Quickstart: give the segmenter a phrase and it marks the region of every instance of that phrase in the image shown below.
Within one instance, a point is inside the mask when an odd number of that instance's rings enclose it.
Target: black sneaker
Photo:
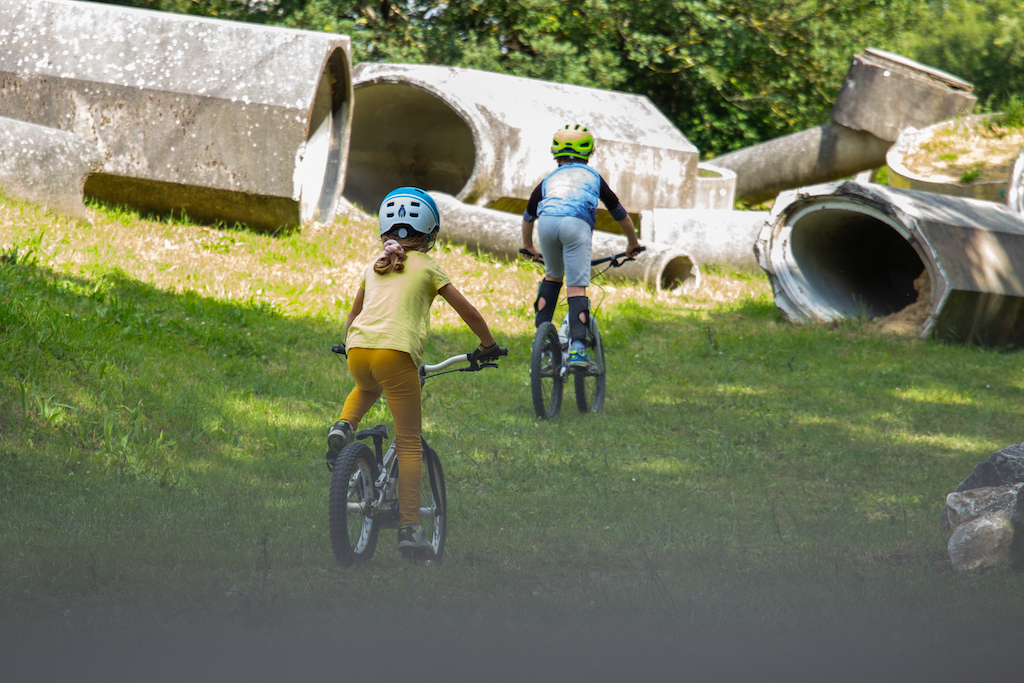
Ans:
[[[328,470],[333,471],[334,465],[338,456],[345,447],[354,441],[354,431],[349,423],[341,420],[334,423],[330,429],[327,439],[328,443],[328,449],[326,455],[326,463]]]
[[[417,524],[401,526],[398,531],[398,545],[399,549],[431,549],[430,543],[426,540],[422,525]]]

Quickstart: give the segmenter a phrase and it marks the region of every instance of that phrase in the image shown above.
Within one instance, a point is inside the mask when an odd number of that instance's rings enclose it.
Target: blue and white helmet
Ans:
[[[420,233],[431,236],[435,235],[439,228],[439,212],[435,201],[424,190],[414,187],[400,187],[389,192],[383,200],[379,210],[379,229],[382,236],[397,225],[408,226]],[[398,237],[403,238],[408,237],[408,231],[403,227],[398,230]]]

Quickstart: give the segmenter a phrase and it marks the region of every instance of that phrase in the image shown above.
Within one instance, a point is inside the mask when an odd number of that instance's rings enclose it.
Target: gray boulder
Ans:
[[[982,487],[1004,486],[1024,482],[1024,443],[1003,448],[975,466],[971,474],[958,485],[955,491],[961,492]]]
[[[1024,503],[1021,491],[1024,486],[1024,443],[1003,448],[977,464],[971,474],[959,484],[954,492],[948,494],[940,518],[940,527],[950,533],[948,552],[954,568],[958,571],[980,571],[993,568],[1024,568]]]
[[[1021,494],[1024,482],[1011,485],[976,488],[961,492],[954,492],[947,495],[945,511],[952,531],[947,547],[952,565],[957,572],[976,572],[988,569],[1011,568],[1020,568],[1024,557],[1024,543],[1020,540],[1024,530],[1024,498]]]

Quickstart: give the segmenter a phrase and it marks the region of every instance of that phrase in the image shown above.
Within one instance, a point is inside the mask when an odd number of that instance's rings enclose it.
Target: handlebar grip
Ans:
[[[331,350],[333,353],[347,356],[347,352],[346,348],[344,344],[336,344],[331,346]]]

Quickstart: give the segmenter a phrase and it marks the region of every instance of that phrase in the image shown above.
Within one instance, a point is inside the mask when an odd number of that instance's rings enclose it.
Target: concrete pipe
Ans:
[[[756,205],[773,198],[781,191],[802,185],[822,182],[852,175],[860,171],[884,165],[886,153],[891,143],[866,132],[853,130],[836,124],[827,124],[778,138],[714,158],[714,165],[732,170],[737,174],[736,197]]]
[[[518,250],[522,247],[521,217],[501,211],[467,205],[450,195],[434,191],[429,194],[437,201],[441,219],[441,231],[446,239],[512,259],[519,258]],[[645,241],[646,250],[636,259],[618,268],[609,269],[606,274],[612,278],[643,283],[657,291],[670,290],[683,294],[696,290],[700,284],[700,273],[697,263],[687,254],[675,247]],[[593,257],[598,258],[625,251],[626,237],[595,232],[592,247]]]
[[[88,176],[102,168],[102,158],[96,146],[73,134],[6,118],[0,118],[0,186],[5,196],[43,206],[54,213],[71,217],[82,223],[90,223],[83,201],[83,190]]]
[[[386,193],[398,185],[412,185],[449,194],[468,204],[491,207],[521,214],[535,185],[555,168],[549,151],[554,130],[571,122],[586,125],[597,140],[592,161],[629,211],[657,207],[688,207],[693,205],[698,151],[646,97],[467,69],[424,65],[361,63],[354,70],[355,111],[345,197],[369,211],[374,211]]]
[[[695,204],[690,208],[699,209],[708,209],[729,210],[734,209],[737,177],[734,171],[705,162],[700,162],[698,166],[696,182]]]
[[[238,221],[265,229],[331,220],[344,180],[350,125],[351,87],[349,41],[345,36],[285,29],[68,0],[26,0],[0,4],[0,115],[71,132],[96,143],[105,160],[101,172],[90,177],[84,192],[102,199],[160,213],[178,210],[205,220]]]
[[[969,113],[976,103],[972,85],[949,74],[888,52],[870,49],[854,56],[831,113],[831,123],[716,157],[712,163],[737,172],[736,196],[753,204],[766,201],[782,190],[846,177],[885,165],[885,153],[904,127],[923,127],[952,117]]]
[[[1024,215],[1024,148],[1023,146],[1016,159],[1008,182],[1006,202],[1008,207],[1019,214]]]
[[[1024,344],[1024,256],[1024,218],[1003,205],[977,200],[844,181],[802,188],[781,193],[755,245],[759,263],[771,279],[777,308],[792,322],[826,321],[863,316],[873,318],[891,314],[917,301],[916,281],[926,271],[931,286],[919,295],[928,299],[929,313],[918,329],[919,338],[937,337],[958,342],[999,346]]]
[[[642,212],[642,239],[679,248],[703,265],[714,263],[727,264],[740,269],[758,269],[758,263],[754,253],[754,246],[769,212],[713,209],[655,209]]]
[[[911,170],[906,165],[916,152],[929,148],[930,141],[957,126],[965,126],[972,127],[990,117],[982,116],[969,116],[956,119],[943,121],[920,130],[912,127],[903,130],[894,145],[887,151],[886,160],[889,169],[888,184],[892,187],[917,190],[1003,203],[1007,201],[1007,179],[979,180],[967,183],[961,183],[959,178],[940,174],[922,175]]]

